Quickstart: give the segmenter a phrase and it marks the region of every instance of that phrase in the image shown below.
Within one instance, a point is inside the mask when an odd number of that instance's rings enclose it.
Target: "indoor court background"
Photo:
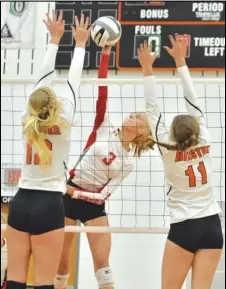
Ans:
[[[1,91],[2,95],[1,102],[1,148],[2,152],[1,159],[1,190],[2,196],[12,196],[16,191],[16,186],[6,183],[8,169],[17,169],[21,167],[23,149],[21,139],[21,113],[25,106],[26,99],[32,88],[33,80],[37,75],[46,49],[47,37],[47,32],[42,20],[46,11],[50,11],[55,4],[46,2],[37,2],[36,14],[35,49],[1,50]],[[156,149],[141,158],[137,163],[135,169],[112,197],[107,205],[111,226],[122,228],[138,228],[136,229],[155,227],[162,229],[169,228],[169,215],[163,169],[159,153]],[[166,234],[113,234],[113,239],[111,259],[112,267],[115,277],[117,289],[148,289],[152,288],[160,289],[161,263]],[[225,102],[224,72],[191,72],[196,81],[200,104],[207,115],[207,121],[212,139],[213,173],[213,181],[215,186],[217,199],[223,211],[221,216],[223,225],[225,220]],[[126,113],[144,110],[143,89],[140,80],[142,76],[141,72],[120,72],[116,75],[112,70],[108,77],[114,80],[126,79],[127,84],[110,84],[109,89],[109,112],[114,126],[120,126]],[[76,118],[77,123],[72,130],[71,154],[69,168],[74,165],[84,145],[91,130],[94,117],[95,101],[97,94],[97,86],[92,84],[82,84],[80,88],[78,111]],[[161,109],[164,113],[166,123],[169,125],[177,112],[185,113],[182,89],[177,80],[177,76],[170,72],[156,72],[157,79],[159,79],[157,90]],[[87,289],[96,288],[96,281],[93,273],[92,260],[85,234],[81,234],[80,243],[80,252],[78,258],[79,268],[73,268],[75,272],[78,269],[78,289]],[[224,289],[225,272],[224,256],[216,275],[213,289]],[[97,78],[97,71],[84,71],[83,79]],[[64,87],[60,82],[53,85],[58,95],[63,97]],[[58,77],[65,77],[66,71],[58,71]],[[137,79],[137,84],[133,84],[132,79]],[[189,283],[183,288],[190,289]]]

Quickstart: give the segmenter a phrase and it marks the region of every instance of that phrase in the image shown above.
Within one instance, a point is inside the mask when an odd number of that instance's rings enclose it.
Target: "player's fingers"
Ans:
[[[73,36],[74,34],[75,36],[76,30],[74,26],[73,26],[71,26]]]
[[[183,40],[183,44],[186,45],[187,45],[187,41],[188,35],[186,34],[184,34]]]
[[[84,25],[84,14],[81,14],[80,24],[80,28],[81,26],[83,29]]]
[[[171,35],[169,35],[169,38],[170,42],[172,45],[173,47],[176,43],[176,42],[173,36]]]
[[[47,21],[48,24],[51,24],[52,22],[51,18],[50,18],[48,13],[46,13]]]
[[[143,52],[143,43],[141,43],[140,46],[140,51]]]
[[[74,18],[75,20],[75,24],[77,30],[79,27],[79,21],[77,16],[75,16]]]
[[[61,23],[61,24],[64,28],[65,24],[65,20],[64,19]]]
[[[147,50],[148,48],[147,41],[145,40],[143,44],[144,46],[144,50]]]
[[[64,11],[60,10],[59,16],[57,21],[60,23],[62,22],[63,18],[63,12]]]
[[[87,30],[89,25],[89,17],[86,17],[84,28]]]
[[[158,50],[156,50],[153,57],[154,59],[155,61],[156,59],[158,54]]]
[[[138,57],[140,54],[140,48],[137,49]]]
[[[171,56],[171,51],[172,51],[169,47],[165,46],[163,47]]]
[[[56,22],[56,14],[54,9],[52,9],[52,18],[53,22]]]
[[[43,21],[45,24],[48,29],[48,24],[46,20],[44,18]]]

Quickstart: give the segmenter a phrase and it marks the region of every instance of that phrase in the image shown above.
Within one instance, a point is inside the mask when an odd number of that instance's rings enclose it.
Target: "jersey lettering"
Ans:
[[[110,151],[109,156],[108,158],[104,158],[103,161],[105,165],[110,166],[112,163],[116,158],[115,154],[111,152]]]
[[[194,171],[194,169],[192,165],[189,165],[187,171],[186,169],[185,175],[189,177],[189,187],[196,187],[196,177]],[[207,182],[207,175],[205,166],[203,162],[200,162],[198,167],[198,171],[199,171],[202,177],[202,185],[206,184]]]
[[[32,163],[32,146],[31,144],[27,144],[27,150],[26,159],[26,163],[27,165],[31,165]],[[40,163],[40,159],[38,154],[37,152],[34,156],[34,165],[39,165]],[[47,139],[45,139],[46,146],[47,146],[50,151],[52,151],[52,143]]]
[[[209,153],[210,146],[203,146],[205,147],[201,147],[193,149],[189,151],[177,151],[176,154],[175,162],[184,161],[200,158],[204,157],[205,155]]]

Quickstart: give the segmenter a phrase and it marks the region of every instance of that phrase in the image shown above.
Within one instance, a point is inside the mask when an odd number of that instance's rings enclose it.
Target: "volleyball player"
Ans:
[[[50,289],[54,287],[54,280],[60,259],[64,236],[64,208],[62,194],[66,193],[66,180],[64,163],[68,162],[71,137],[71,128],[76,108],[76,96],[83,67],[85,51],[85,45],[89,36],[88,23],[88,17],[85,23],[83,14],[80,23],[75,17],[76,27],[72,29],[76,45],[67,81],[62,98],[58,98],[50,86],[55,74],[54,66],[59,43],[65,31],[62,10],[58,18],[53,10],[51,20],[47,13],[48,21],[44,21],[51,36],[51,40],[44,58],[40,77],[28,101],[27,110],[23,118],[23,130],[25,149],[25,160],[18,186],[19,190],[13,199],[10,206],[7,229],[8,259],[7,289],[25,289],[26,285],[29,262],[32,253],[34,264],[34,274],[33,278],[34,288]]]
[[[219,217],[220,209],[215,197],[212,179],[211,146],[209,133],[205,121],[203,113],[197,103],[197,96],[195,90],[185,59],[187,49],[186,36],[182,37],[176,36],[176,38],[170,37],[172,48],[164,47],[171,57],[172,56],[175,61],[178,73],[181,79],[184,91],[184,97],[187,110],[187,114],[175,116],[169,132],[162,119],[162,115],[158,107],[155,89],[155,80],[153,74],[153,66],[156,56],[151,54],[146,42],[140,46],[138,50],[139,60],[143,70],[144,76],[144,92],[147,110],[152,131],[155,132],[155,141],[159,144],[159,148],[162,156],[166,179],[170,187],[168,194],[169,198],[168,204],[171,214],[171,225],[169,234],[166,243],[163,261],[162,278],[162,289],[181,289],[189,270],[192,266],[192,289],[210,289],[216,269],[222,253],[223,238],[220,219]]]
[[[79,159],[75,169],[71,171],[71,177],[68,183],[68,188],[67,193],[64,197],[66,220],[66,225],[75,225],[78,219],[86,226],[109,226],[108,219],[105,210],[105,202],[130,173],[133,167],[134,156],[139,157],[143,152],[148,150],[153,147],[153,141],[150,132],[150,125],[147,119],[146,113],[131,113],[124,121],[122,128],[113,128],[107,113],[107,106],[108,90],[107,86],[100,86],[96,108],[96,116],[94,126],[83,153]],[[109,256],[111,248],[111,235],[108,233],[93,233],[87,235],[94,263],[94,269],[99,288],[114,289],[114,279],[109,263]],[[74,233],[66,233],[62,256],[55,284],[56,289],[66,288],[69,275],[69,264],[71,247]],[[103,78],[107,77],[111,47],[105,47],[102,52],[98,77]]]

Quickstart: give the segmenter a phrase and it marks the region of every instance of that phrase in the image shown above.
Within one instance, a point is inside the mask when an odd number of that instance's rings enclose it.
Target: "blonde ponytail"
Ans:
[[[152,135],[150,131],[149,134],[144,134],[146,135],[139,136],[134,139],[132,143],[132,147],[134,150],[134,156],[141,158],[142,153],[146,152],[150,149],[152,149],[153,151],[155,143]]]
[[[27,118],[23,122],[23,133],[26,138],[28,143],[33,145],[37,150],[39,157],[39,164],[42,168],[50,166],[52,161],[52,153],[47,146],[45,141],[47,132],[53,125],[57,125],[62,128],[66,126],[68,127],[71,125],[65,121],[61,116],[62,109],[62,105],[59,99],[57,99],[55,92],[51,88],[47,87],[41,87],[33,92],[29,98],[28,109],[28,114]]]

